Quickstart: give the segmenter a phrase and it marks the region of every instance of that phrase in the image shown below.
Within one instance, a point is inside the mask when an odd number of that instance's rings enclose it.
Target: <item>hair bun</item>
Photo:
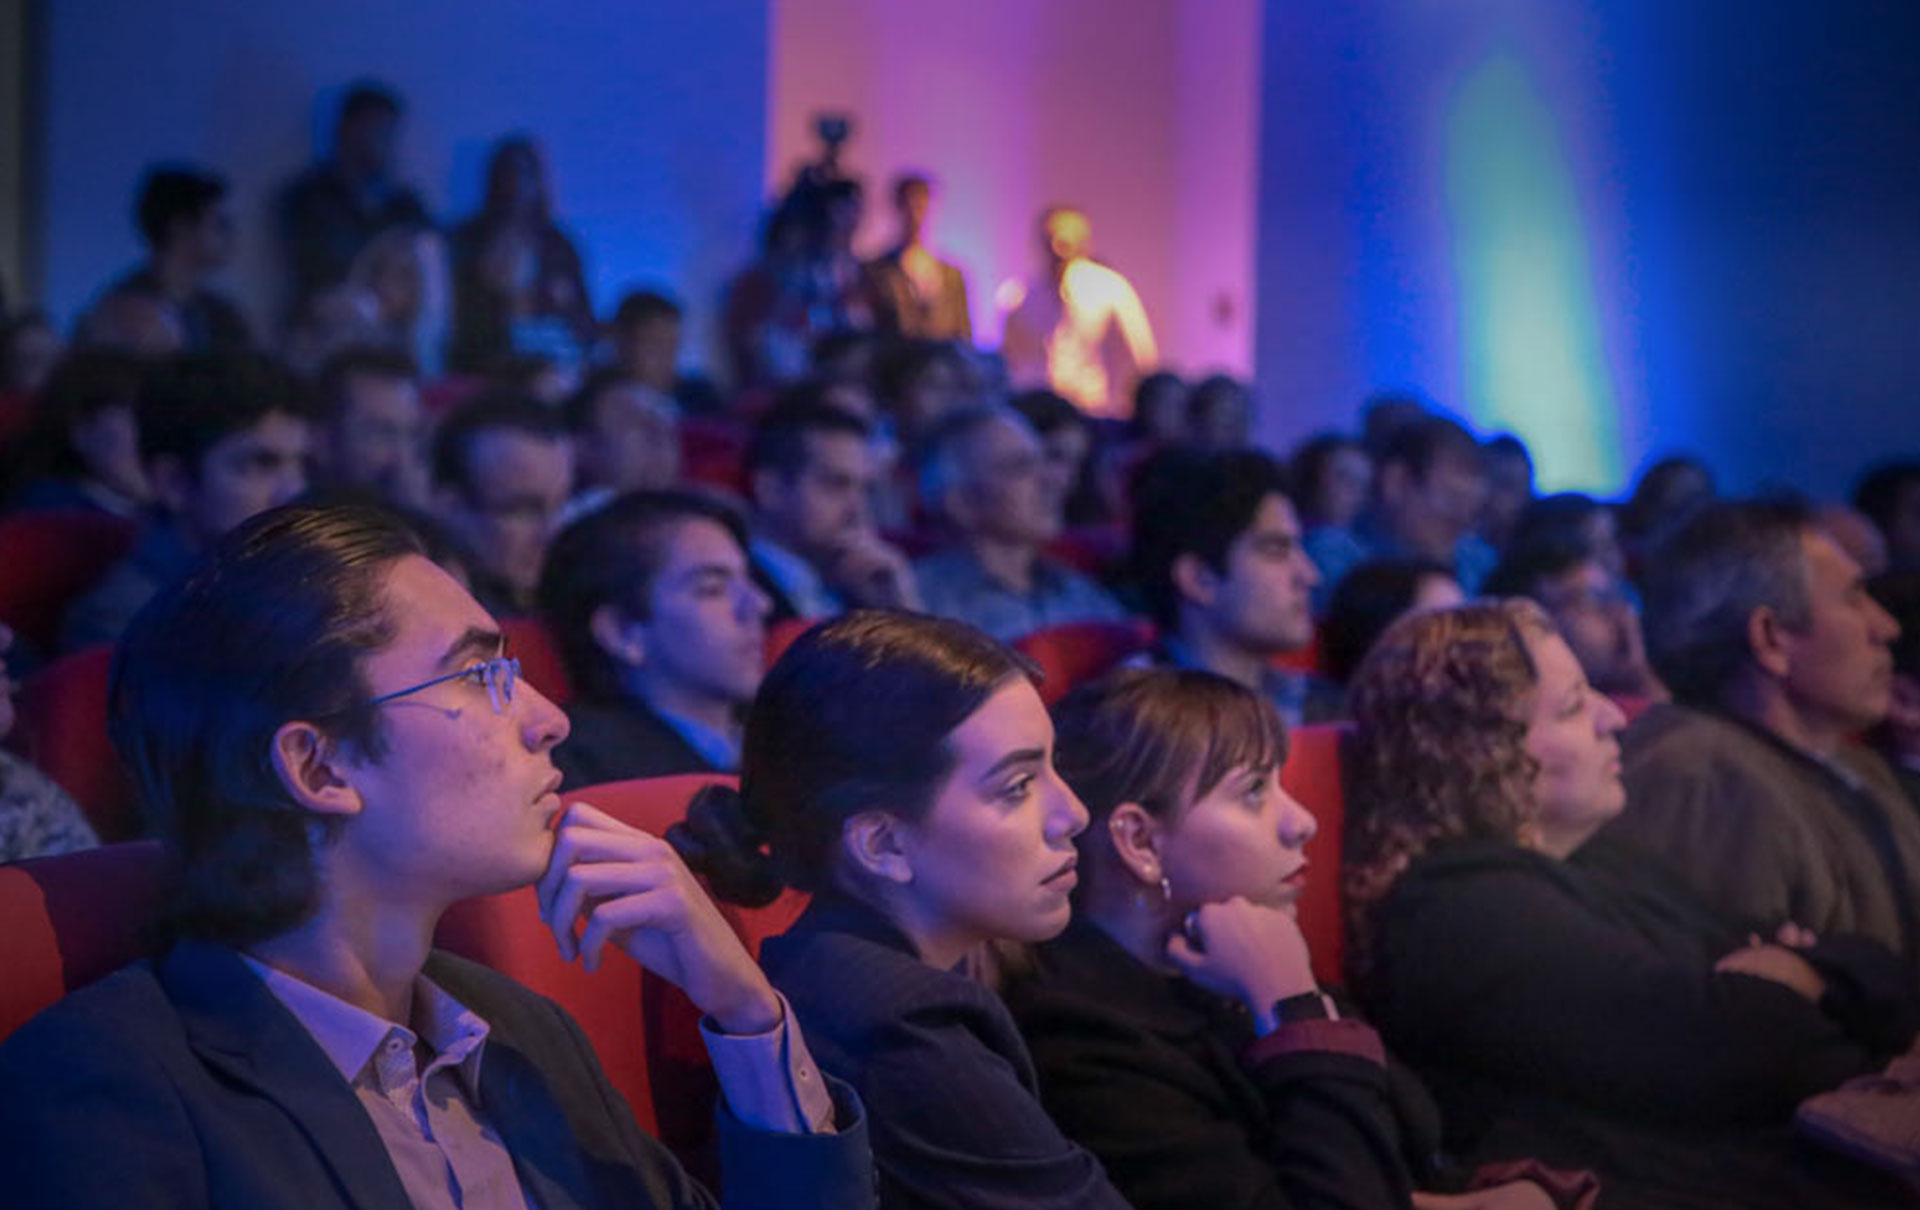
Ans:
[[[705,879],[713,893],[724,902],[746,907],[762,907],[774,901],[785,887],[766,848],[766,834],[752,816],[742,795],[734,787],[717,783],[701,789],[690,802],[684,820],[669,827],[665,837],[691,869]]]

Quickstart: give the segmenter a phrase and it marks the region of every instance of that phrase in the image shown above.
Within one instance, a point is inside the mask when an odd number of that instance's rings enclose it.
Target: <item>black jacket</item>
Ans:
[[[921,961],[910,942],[874,911],[848,900],[829,896],[816,899],[787,933],[764,943],[760,957],[770,979],[790,1000],[812,1053],[823,1069],[853,1086],[869,1110],[881,1205],[888,1210],[1128,1210],[1093,1156],[1067,1139],[1042,1108],[1031,1059],[1005,1006],[993,992],[960,972],[939,970]]]
[[[69,996],[0,1045],[0,1201],[22,1210],[123,1207],[197,1207],[408,1210],[409,1200],[373,1123],[325,1052],[232,950],[187,942],[153,964],[136,964]],[[425,973],[490,1024],[479,1088],[483,1110],[511,1155],[523,1187],[543,1210],[713,1207],[715,1203],[656,1140],[642,1133],[576,1024],[559,1006],[494,972],[444,953],[433,954]],[[728,1208],[871,1206],[865,1127],[853,1097],[837,1088],[839,1135],[789,1135],[750,1130],[722,1111],[720,1137]]]
[[[1467,839],[1416,858],[1377,909],[1372,932],[1375,960],[1360,986],[1371,1017],[1395,1050],[1420,1070],[1440,1097],[1452,1144],[1468,1160],[1532,1153],[1551,1165],[1593,1167],[1604,1181],[1603,1206],[1886,1206],[1889,1190],[1865,1169],[1810,1153],[1792,1139],[1788,1123],[1799,1100],[1878,1067],[1914,1038],[1914,1006],[1897,962],[1882,949],[1847,938],[1829,938],[1807,955],[1833,989],[1820,1007],[1768,979],[1712,971],[1713,963],[1740,944],[1745,935],[1665,876],[1651,859],[1603,841],[1593,841],[1568,862],[1508,844]]]
[[[556,748],[552,756],[568,790],[633,778],[699,773],[727,772],[703,757],[683,736],[651,709],[640,703],[577,699],[569,703],[566,710],[571,727],[568,739]]]
[[[1403,1071],[1388,1067],[1376,1032],[1358,1019],[1299,1021],[1256,1042],[1250,1018],[1240,1007],[1184,980],[1150,971],[1096,926],[1076,921],[1062,937],[1039,948],[1034,973],[1011,984],[1006,997],[1035,1057],[1046,1107],[1065,1132],[1100,1158],[1115,1184],[1138,1210],[1214,1207],[1260,1210],[1363,1210],[1408,1206],[1415,1171],[1423,1174],[1438,1143],[1438,1117],[1423,1089]]]

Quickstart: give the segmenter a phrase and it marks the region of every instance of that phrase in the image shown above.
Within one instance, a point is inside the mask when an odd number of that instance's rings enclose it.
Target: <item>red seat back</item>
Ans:
[[[158,843],[146,840],[0,866],[0,1006],[0,1040],[65,994],[151,952],[152,930],[162,879],[162,854]]]
[[[710,485],[745,497],[748,489],[745,460],[750,433],[746,426],[734,419],[722,417],[696,417],[682,420],[680,428],[682,455],[682,476],[687,482]]]
[[[534,616],[520,616],[501,620],[502,633],[506,636],[508,650],[521,662],[521,675],[545,696],[563,708],[573,697],[573,687],[553,634],[542,619]]]
[[[108,733],[108,693],[112,648],[104,645],[82,650],[54,661],[27,680],[21,691],[17,745],[24,756],[61,786],[79,805],[102,840],[109,843],[134,839],[141,831],[135,790],[113,748]]]
[[[1099,578],[1116,568],[1127,554],[1130,538],[1127,528],[1117,523],[1076,527],[1065,531],[1044,549],[1047,556],[1087,576]]]
[[[1308,843],[1309,879],[1298,908],[1298,918],[1309,947],[1316,976],[1322,984],[1342,983],[1345,935],[1344,900],[1340,888],[1344,818],[1341,749],[1348,728],[1337,723],[1298,727],[1290,733],[1288,757],[1281,774],[1282,787],[1314,815],[1318,826],[1314,839]]]
[[[92,587],[132,546],[136,523],[101,513],[77,511],[53,511],[0,517],[0,620],[41,651],[51,651],[56,643],[61,618],[71,602]]]
[[[1285,652],[1275,657],[1272,662],[1275,667],[1292,672],[1304,674],[1318,674],[1322,669],[1321,646],[1321,634],[1317,626],[1314,635],[1307,646],[1294,651]]]
[[[770,624],[767,629],[764,667],[770,668],[799,636],[824,619],[793,617]]]
[[[1050,708],[1077,685],[1095,677],[1152,645],[1154,629],[1144,621],[1074,623],[1042,629],[1020,638],[1012,645],[1037,663],[1045,675],[1038,692]]]

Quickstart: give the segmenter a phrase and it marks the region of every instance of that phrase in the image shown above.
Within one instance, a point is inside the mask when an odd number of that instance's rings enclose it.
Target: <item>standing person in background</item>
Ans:
[[[488,163],[486,193],[481,210],[453,231],[454,314],[450,364],[456,369],[474,373],[507,352],[542,352],[567,365],[576,367],[594,338],[595,322],[578,249],[554,221],[547,173],[536,144],[529,137],[517,136],[497,142]]]
[[[431,227],[429,215],[413,189],[395,179],[394,160],[402,108],[399,96],[385,85],[369,81],[353,85],[342,101],[334,129],[332,152],[285,187],[279,199],[280,233],[290,274],[290,298],[296,302],[347,278],[355,258],[374,236],[393,226]]]
[[[347,281],[377,302],[380,343],[410,354],[426,380],[438,377],[445,363],[450,319],[450,275],[446,242],[433,229],[395,226],[375,237],[355,259]]]
[[[1124,276],[1091,257],[1091,227],[1083,212],[1069,207],[1051,207],[1040,218],[1040,243],[1043,271],[1007,318],[1001,351],[1015,386],[1048,386],[1096,417],[1126,418],[1136,378],[1156,368],[1159,358],[1151,326],[1136,292]]]
[[[136,221],[149,253],[147,263],[108,289],[109,294],[128,288],[152,290],[170,303],[182,329],[183,348],[188,351],[229,351],[251,345],[250,330],[236,305],[210,288],[210,281],[231,263],[234,247],[234,220],[226,200],[229,189],[226,180],[200,169],[183,166],[161,166],[149,170],[143,180],[136,209]]]
[[[929,177],[905,173],[894,182],[893,199],[900,226],[899,242],[892,249],[865,267],[878,326],[882,332],[913,338],[971,342],[972,330],[965,276],[957,266],[939,259],[925,240],[934,191]]]

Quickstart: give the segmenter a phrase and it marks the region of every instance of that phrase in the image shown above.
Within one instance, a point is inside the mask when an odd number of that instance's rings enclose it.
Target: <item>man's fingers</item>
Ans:
[[[673,850],[665,841],[648,833],[621,825],[615,830],[605,829],[590,822],[584,826],[575,825],[570,819],[558,830],[548,866],[536,884],[536,895],[541,907],[542,916],[551,922],[554,899],[567,872],[577,864],[616,861],[665,861],[673,856]]]
[[[575,865],[566,873],[546,920],[564,959],[574,958],[574,924],[583,910],[590,910],[591,901],[650,891],[674,881],[674,871],[660,863],[608,863]]]
[[[579,943],[579,952],[586,970],[597,971],[600,951],[614,935],[636,929],[657,928],[674,923],[682,914],[683,906],[676,896],[654,889],[606,900],[594,906],[587,918],[587,924]],[[671,976],[672,972],[660,971],[662,975]]]

